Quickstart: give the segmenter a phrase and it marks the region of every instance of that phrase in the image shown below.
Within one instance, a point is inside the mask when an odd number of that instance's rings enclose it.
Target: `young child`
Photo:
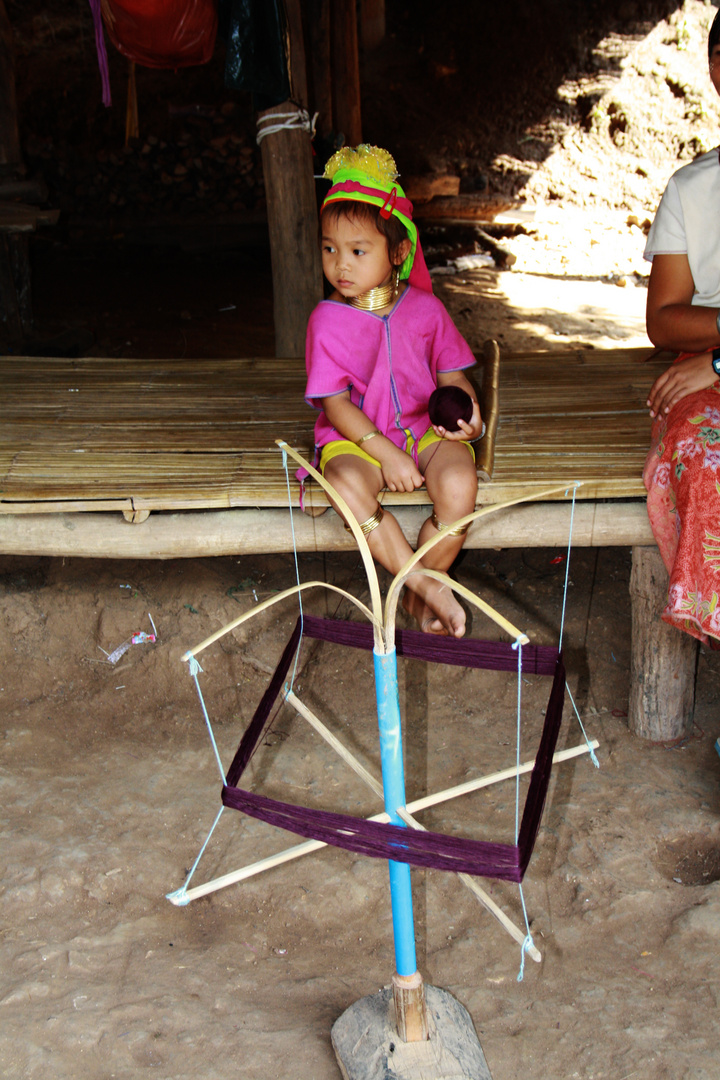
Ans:
[[[377,499],[383,489],[411,492],[425,483],[434,510],[420,530],[418,546],[441,530],[448,534],[422,561],[429,569],[448,570],[462,547],[466,530],[447,527],[474,509],[477,495],[477,475],[471,443],[485,432],[475,391],[462,372],[476,363],[473,355],[440,301],[435,298],[412,218],[412,206],[398,183],[394,160],[386,150],[366,145],[341,150],[328,161],[324,176],[333,182],[320,213],[323,271],[334,292],[311,313],[306,337],[307,401],[321,411],[314,430],[321,472],[346,501],[360,523],[374,558],[395,575],[413,554],[395,518],[381,507]],[[461,637],[465,631],[465,613],[450,588],[418,572],[407,579],[403,604],[424,632]],[[459,420],[456,432],[430,425],[427,402],[435,388],[452,384],[465,390],[474,401],[470,423]]]

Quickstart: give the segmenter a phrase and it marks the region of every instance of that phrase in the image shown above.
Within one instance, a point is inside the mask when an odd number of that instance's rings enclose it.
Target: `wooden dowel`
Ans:
[[[304,717],[321,736],[381,800],[383,797],[383,787],[358,760],[320,720],[316,715],[299,700],[293,691],[289,691],[286,696],[288,703],[292,705],[300,715]]]
[[[505,780],[513,778],[518,774],[524,774],[531,771],[535,763],[533,759],[520,764],[519,769],[514,766],[479,778],[474,779],[425,797],[418,799],[407,805],[406,809],[414,813],[430,807]],[[575,747],[556,752],[553,756],[553,765],[584,754],[599,748],[599,742],[594,739],[587,743],[582,743]]]
[[[508,933],[520,944],[524,943],[526,936],[504,912],[477,883],[472,876],[464,872],[458,872],[457,877],[501,924]],[[402,808],[398,808],[397,813],[408,826],[419,831],[428,831],[412,815]],[[533,960],[540,962],[542,958],[541,953],[532,943],[526,950]]]
[[[167,899],[177,906],[183,906],[193,900],[249,878],[327,846],[323,841],[311,840],[286,849],[234,871],[228,873],[205,883],[188,889],[182,888],[173,893],[167,894]]]
[[[374,617],[367,607],[345,590],[325,582],[319,581],[313,581],[294,586],[281,592],[256,606],[218,630],[192,649],[183,654],[181,661],[186,662],[191,658],[203,651],[226,634],[257,614],[278,602],[294,594],[309,588],[318,587],[339,593],[347,599],[356,604],[374,626]]]

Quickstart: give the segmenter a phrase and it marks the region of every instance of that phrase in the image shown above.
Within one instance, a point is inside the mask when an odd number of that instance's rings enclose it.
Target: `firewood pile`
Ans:
[[[183,127],[173,139],[151,134],[114,149],[100,148],[94,155],[55,145],[51,139],[30,139],[25,149],[30,175],[41,175],[50,192],[50,200],[70,223],[116,222],[171,219],[181,216],[216,218],[229,215],[255,216],[265,211],[264,184],[260,151],[250,134],[235,130],[224,116],[202,125]]]

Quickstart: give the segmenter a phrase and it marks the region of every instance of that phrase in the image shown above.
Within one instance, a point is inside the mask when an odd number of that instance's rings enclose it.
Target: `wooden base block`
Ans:
[[[362,998],[347,1009],[332,1026],[331,1037],[343,1080],[466,1080],[492,1080],[470,1016],[466,1009],[444,989],[425,985],[425,995],[429,1038],[424,1041],[403,1043],[400,1039],[397,1030],[392,988],[387,988],[374,995]]]
[[[693,728],[698,641],[688,634],[663,622],[660,616],[667,601],[668,575],[657,548],[636,546],[632,550],[632,570],[630,588],[632,603],[632,638],[631,671],[628,725],[634,734],[653,741],[671,741],[688,735]]]

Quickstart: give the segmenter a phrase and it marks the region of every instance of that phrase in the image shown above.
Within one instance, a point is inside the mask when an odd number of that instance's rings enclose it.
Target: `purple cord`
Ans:
[[[562,717],[565,689],[565,672],[562,655],[556,648],[526,645],[523,650],[523,670],[554,677],[516,845],[470,840],[428,831],[418,831],[282,802],[237,788],[237,784],[259,740],[303,636],[369,650],[373,648],[372,628],[367,624],[305,615],[296,624],[269,685],[241,741],[222,790],[222,803],[282,829],[365,855],[432,868],[520,882],[528,866],[538,832],[550,778],[552,763]],[[401,629],[396,634],[397,655],[487,670],[516,670],[516,658],[511,644],[465,639],[444,638]]]
[[[103,105],[108,107],[112,105],[108,60],[104,36],[101,6],[101,0],[88,0],[92,11],[95,33],[96,50],[97,54],[102,86],[102,97]]]

